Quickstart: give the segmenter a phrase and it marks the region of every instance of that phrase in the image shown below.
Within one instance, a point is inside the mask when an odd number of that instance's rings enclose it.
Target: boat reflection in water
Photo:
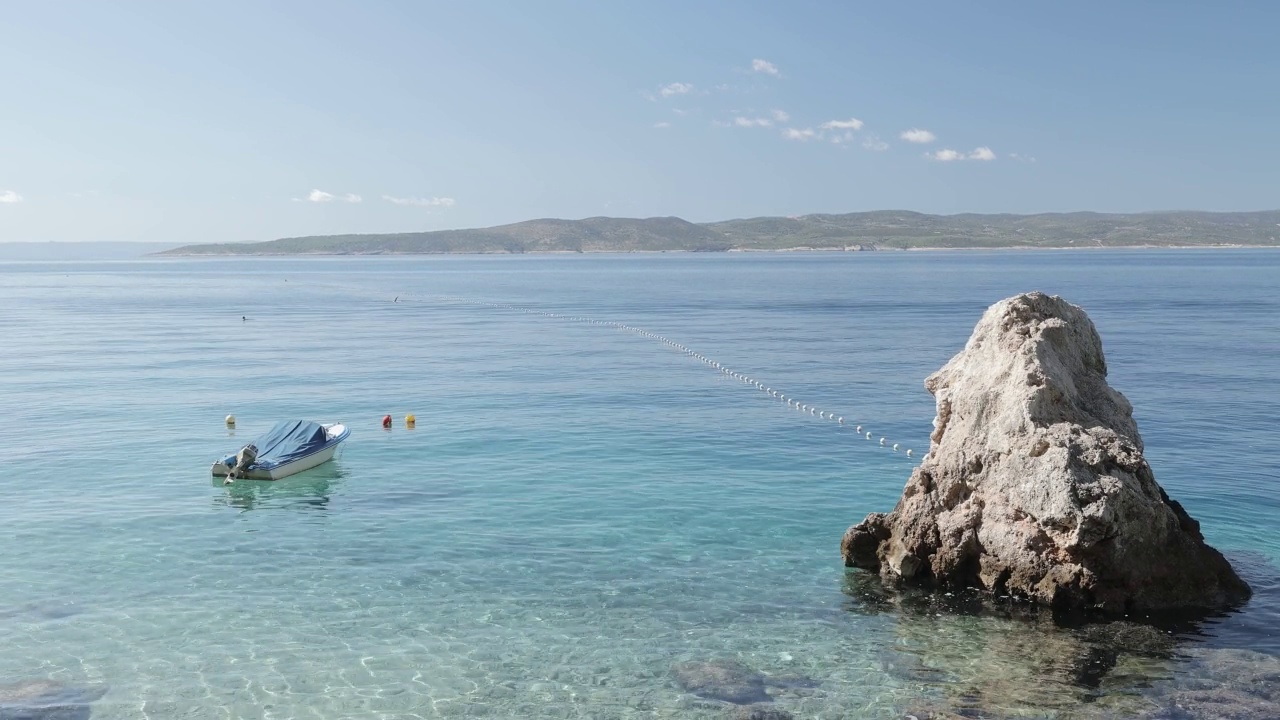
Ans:
[[[231,485],[224,485],[221,478],[214,478],[212,484],[224,491],[213,497],[215,505],[228,507],[242,511],[280,509],[327,512],[331,496],[338,490],[347,473],[334,461],[285,479],[274,481],[239,481]]]

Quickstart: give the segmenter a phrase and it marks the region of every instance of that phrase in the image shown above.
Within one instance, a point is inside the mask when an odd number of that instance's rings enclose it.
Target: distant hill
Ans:
[[[317,236],[288,238],[256,243],[195,245],[177,248],[161,254],[201,255],[251,254],[262,255],[335,254],[545,253],[560,252],[723,251],[730,249],[730,244],[720,233],[678,218],[625,219],[598,217],[579,220],[542,219],[489,228],[408,233]]]
[[[488,228],[388,234],[335,235],[286,238],[264,242],[191,245],[160,252],[165,255],[290,255],[602,252],[704,252],[811,249],[866,250],[938,248],[1047,248],[1167,246],[1280,246],[1280,211],[1227,213],[1167,212],[1108,214],[1086,212],[1025,215],[999,214],[931,215],[907,211],[878,211],[874,212],[739,219],[697,224],[673,217],[638,219],[596,217],[578,220],[541,219]]]
[[[778,249],[796,247],[827,248],[854,245],[870,246],[879,249],[951,248],[1185,246],[1243,245],[1260,246],[1280,246],[1280,211],[1236,213],[1168,212],[1125,214],[1106,214],[1086,212],[1025,215],[999,214],[930,215],[905,211],[879,211],[836,215],[810,215],[793,218],[766,217],[710,223],[704,226],[723,235],[734,247]]]

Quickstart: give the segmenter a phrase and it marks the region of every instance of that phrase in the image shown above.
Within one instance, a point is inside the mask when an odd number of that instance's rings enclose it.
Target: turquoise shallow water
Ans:
[[[1213,251],[378,258],[0,264],[0,522],[6,547],[0,561],[0,685],[40,678],[106,691],[92,706],[93,718],[724,717],[725,707],[682,692],[669,676],[673,662],[733,658],[769,676],[804,676],[805,684],[775,690],[776,705],[801,717],[892,717],[978,683],[985,704],[1008,714],[1061,715],[1108,707],[1121,714],[1152,688],[1197,671],[1187,658],[1120,657],[1096,678],[1054,660],[1089,648],[1067,630],[884,597],[841,567],[837,544],[846,526],[896,501],[912,460],[855,436],[854,424],[922,453],[934,410],[921,381],[960,348],[986,305],[1016,292],[1040,288],[1084,306],[1102,333],[1113,384],[1131,399],[1158,481],[1202,523],[1207,539],[1235,559],[1259,593],[1244,611],[1183,630],[1181,649],[1233,647],[1280,655],[1280,488],[1274,440],[1280,361],[1280,252]],[[289,417],[346,421],[354,434],[337,462],[280,483],[213,484],[207,465]],[[666,337],[822,410],[846,417],[846,427],[795,410],[649,337],[571,318],[622,323]],[[387,412],[398,421],[389,433],[377,425]],[[240,418],[234,433],[221,425],[227,412]]]

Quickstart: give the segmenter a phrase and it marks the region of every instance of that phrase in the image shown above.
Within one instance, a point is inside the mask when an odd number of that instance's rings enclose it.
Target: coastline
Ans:
[[[182,258],[264,257],[381,257],[446,256],[506,256],[645,255],[679,254],[696,255],[830,253],[969,252],[1084,251],[1146,250],[1189,250],[1280,249],[1280,244],[1268,245],[1224,244],[1174,245],[1143,244],[1139,245],[1119,245],[1011,246],[991,247],[987,246],[886,248],[876,247],[854,249],[840,248],[819,248],[803,246],[771,249],[751,248],[733,248],[721,251],[661,250],[602,250],[572,251],[557,250],[516,252],[498,251],[486,252],[336,252],[272,253],[255,252],[233,253],[186,253],[164,252],[148,254],[142,257],[157,258],[167,257]]]

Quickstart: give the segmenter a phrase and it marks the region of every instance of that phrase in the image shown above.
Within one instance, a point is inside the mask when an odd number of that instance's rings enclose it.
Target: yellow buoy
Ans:
[[[416,419],[415,415],[411,414],[407,414],[405,417],[405,423],[407,427],[414,427],[416,423]]]
[[[227,415],[225,419],[225,424],[229,427],[234,427],[236,423],[236,419],[235,419],[234,415]]]

